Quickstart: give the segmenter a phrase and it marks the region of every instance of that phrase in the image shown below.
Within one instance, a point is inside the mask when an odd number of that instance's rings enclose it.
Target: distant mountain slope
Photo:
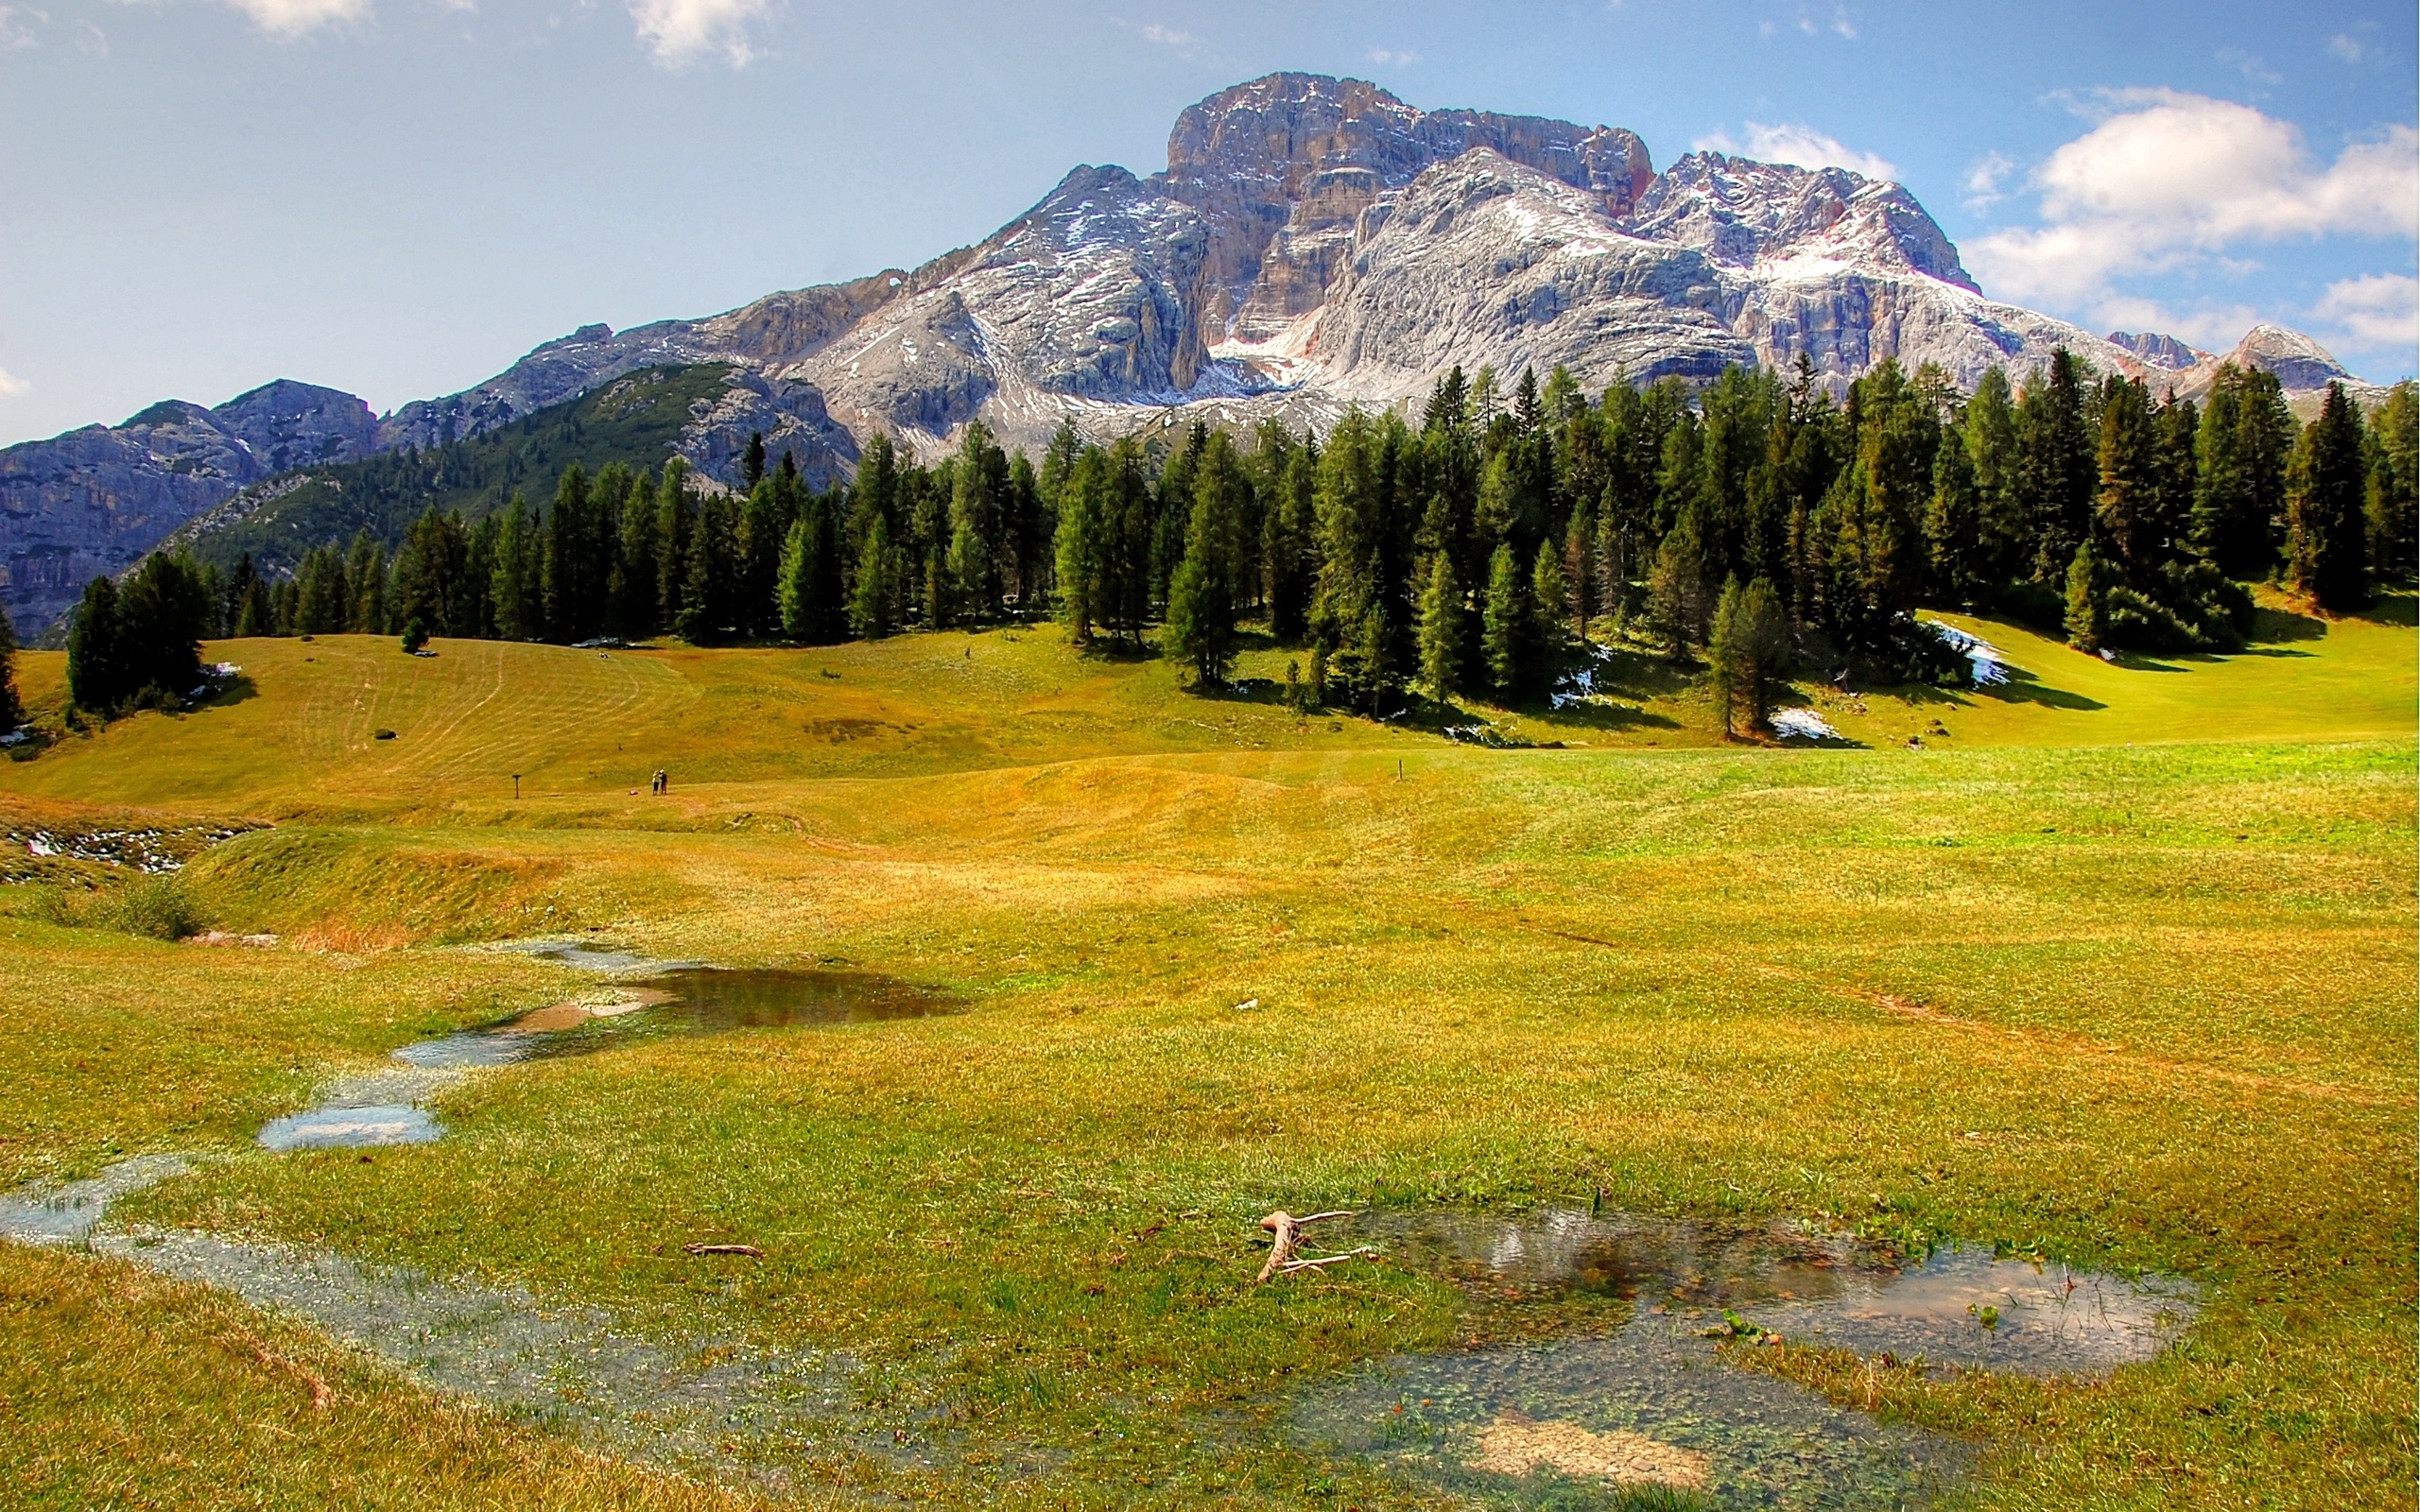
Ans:
[[[592,473],[612,461],[652,471],[678,452],[713,476],[739,455],[752,429],[765,430],[772,456],[790,449],[818,487],[840,475],[856,455],[843,431],[832,436],[780,425],[747,404],[765,382],[720,365],[651,367],[465,439],[290,472],[247,489],[183,524],[167,541],[188,546],[202,559],[229,565],[247,553],[262,567],[288,570],[314,545],[348,540],[364,528],[392,548],[414,519],[429,508],[458,511],[473,522],[503,507],[517,489],[543,507],[564,469],[577,461]]]
[[[792,438],[811,473],[851,467],[857,444],[880,431],[928,453],[980,418],[1011,446],[1037,449],[1063,420],[1098,439],[1185,415],[1236,424],[1273,415],[1299,425],[1417,394],[1447,367],[1568,367],[1587,388],[1673,374],[1703,380],[1732,361],[1789,367],[1803,353],[1835,390],[1881,359],[1937,363],[1963,385],[1996,364],[2021,375],[2064,344],[2101,369],[2135,373],[2189,395],[2206,390],[2218,359],[2159,334],[2103,335],[1986,297],[1942,230],[1901,184],[1701,151],[1655,173],[1645,142],[1619,128],[1457,110],[1424,112],[1368,82],[1285,72],[1219,92],[1181,112],[1160,174],[1080,165],[1031,209],[980,242],[908,269],[770,296],[721,315],[616,331],[596,324],[542,346],[488,382],[375,419],[352,395],[280,382],[213,410],[164,404],[126,423],[0,450],[0,597],[28,634],[40,631],[94,572],[119,570],[183,522],[292,466],[463,442],[652,368],[723,365],[732,374],[678,443],[709,475],[723,476],[751,428]],[[2349,374],[2308,337],[2263,325],[2229,356],[2273,371],[2303,400]]]

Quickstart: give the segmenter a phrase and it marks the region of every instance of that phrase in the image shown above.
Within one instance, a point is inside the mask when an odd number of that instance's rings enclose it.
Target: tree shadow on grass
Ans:
[[[1974,690],[1976,696],[2011,703],[2030,703],[2050,708],[2082,712],[2099,711],[2108,707],[2105,703],[2088,696],[2045,684],[2031,670],[2008,663],[2006,680]]]
[[[2406,592],[2382,593],[2369,607],[2343,617],[2390,627],[2409,628],[2420,627],[2420,595]]]

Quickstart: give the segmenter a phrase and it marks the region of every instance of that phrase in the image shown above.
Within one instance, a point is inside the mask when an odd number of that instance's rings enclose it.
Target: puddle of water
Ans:
[[[547,1307],[518,1288],[496,1288],[354,1263],[329,1252],[242,1242],[199,1232],[140,1230],[96,1237],[94,1248],[179,1279],[202,1282],[316,1325],[404,1367],[432,1386],[655,1458],[720,1460],[743,1439],[809,1449],[819,1438],[832,1447],[877,1451],[873,1436],[845,1427],[854,1361],[820,1351],[774,1351],[707,1339],[667,1345],[637,1334],[596,1307]]]
[[[596,970],[621,971],[625,963],[647,964],[655,974],[622,981],[619,1000],[600,1005],[566,1003],[540,1008],[508,1023],[416,1041],[391,1052],[395,1066],[345,1078],[328,1089],[314,1107],[271,1121],[258,1132],[258,1143],[275,1151],[424,1143],[441,1138],[445,1129],[422,1104],[475,1071],[545,1057],[585,1054],[639,1040],[916,1018],[953,1010],[953,1001],[887,977],[858,972],[768,969],[732,970],[646,963],[625,954],[545,943],[527,950]]]
[[[272,1151],[400,1145],[433,1142],[443,1135],[443,1127],[427,1109],[409,1104],[375,1104],[364,1106],[319,1107],[268,1121],[257,1134],[257,1143]]]
[[[1588,1336],[1385,1360],[1296,1400],[1292,1426],[1311,1443],[1376,1459],[1408,1477],[1494,1506],[1615,1508],[1643,1486],[1668,1486],[1724,1507],[1893,1508],[1923,1506],[1963,1469],[1973,1451],[1961,1441],[1885,1424],[1789,1383],[1723,1363],[1709,1332],[1725,1331],[1724,1311],[1795,1340],[1946,1366],[2086,1375],[2152,1357],[2171,1345],[2195,1313],[2197,1291],[2175,1280],[2135,1281],[1952,1248],[1900,1265],[1844,1238],[1546,1210],[1512,1221],[1452,1214],[1364,1216],[1353,1240],[1326,1231],[1323,1243],[1378,1242],[1392,1260],[1454,1275],[1489,1305],[1591,1300],[1602,1307]]]
[[[612,973],[651,970],[659,971],[688,963],[658,962],[630,952],[594,947],[580,941],[536,940],[510,942],[490,947],[496,950],[527,954],[581,970]]]
[[[182,1154],[168,1153],[143,1156],[113,1163],[90,1178],[73,1183],[37,1182],[0,1196],[0,1238],[29,1244],[72,1244],[83,1242],[99,1224],[110,1202],[191,1170],[195,1160]]]

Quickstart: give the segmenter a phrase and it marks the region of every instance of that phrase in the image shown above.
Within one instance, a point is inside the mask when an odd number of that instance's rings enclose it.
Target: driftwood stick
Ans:
[[[1290,1274],[1298,1271],[1319,1268],[1355,1259],[1375,1255],[1378,1251],[1375,1246],[1364,1246],[1348,1251],[1327,1256],[1290,1261],[1280,1268],[1280,1274]]]
[[[1274,1276],[1296,1268],[1291,1263],[1301,1241],[1303,1228],[1312,1223],[1354,1215],[1351,1210],[1337,1210],[1298,1217],[1280,1210],[1265,1216],[1259,1226],[1273,1235],[1272,1246],[1267,1262],[1258,1276],[1255,1284],[1264,1284]]]
[[[765,1252],[759,1246],[744,1244],[720,1244],[692,1243],[683,1246],[683,1252],[690,1255],[736,1255],[762,1258]]]

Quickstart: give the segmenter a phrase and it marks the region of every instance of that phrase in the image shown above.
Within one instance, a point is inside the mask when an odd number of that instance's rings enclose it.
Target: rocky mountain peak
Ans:
[[[1722,266],[1742,268],[1803,258],[1836,261],[1872,271],[1916,272],[1971,290],[1977,287],[1946,235],[1904,186],[1835,167],[1812,169],[1703,151],[1684,156],[1653,181],[1626,223],[1637,234],[1696,248]]]
[[[2119,331],[2110,333],[2106,338],[2113,344],[2133,352],[2147,367],[2182,372],[2209,358],[2212,354],[2195,348],[2174,336],[2154,333],[2134,333]]]
[[[1653,177],[1647,147],[1634,133],[1617,129],[1462,110],[1422,112],[1366,80],[1281,72],[1219,92],[1182,112],[1169,139],[1168,167],[1150,181],[1153,189],[1201,213],[1209,230],[1197,328],[1203,342],[1265,337],[1317,305],[1338,274],[1358,215],[1434,165],[1483,147],[1591,194],[1613,215],[1626,212]]]

